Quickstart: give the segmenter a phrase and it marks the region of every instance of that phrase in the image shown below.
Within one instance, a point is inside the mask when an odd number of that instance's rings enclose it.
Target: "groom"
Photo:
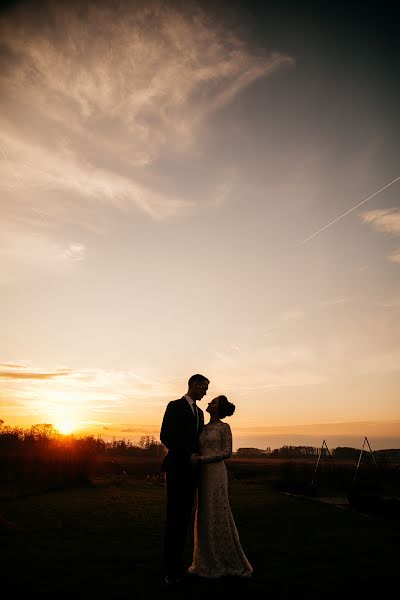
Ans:
[[[203,411],[197,407],[196,402],[202,399],[207,392],[209,381],[206,377],[200,374],[195,374],[188,380],[188,391],[182,398],[169,402],[166,408],[161,428],[160,439],[168,451],[162,463],[162,469],[166,474],[167,499],[165,536],[164,541],[164,557],[165,581],[169,584],[179,583],[184,574],[183,557],[187,532],[191,518],[197,487],[199,475],[198,457],[199,455],[198,438],[204,425]]]

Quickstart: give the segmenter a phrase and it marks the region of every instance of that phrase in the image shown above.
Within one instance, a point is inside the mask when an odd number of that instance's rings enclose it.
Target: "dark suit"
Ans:
[[[164,565],[166,574],[175,577],[180,575],[184,572],[183,556],[188,526],[190,522],[196,493],[199,475],[199,467],[190,463],[190,454],[199,452],[198,443],[198,437],[204,425],[204,418],[203,411],[197,407],[199,422],[199,428],[196,432],[196,419],[186,398],[182,398],[168,403],[161,427],[160,439],[168,451],[162,463],[162,470],[166,472],[167,495],[166,524],[164,546]]]

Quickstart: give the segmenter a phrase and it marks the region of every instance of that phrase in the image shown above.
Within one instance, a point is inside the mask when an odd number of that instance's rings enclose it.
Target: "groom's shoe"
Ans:
[[[174,585],[178,584],[182,582],[182,578],[178,577],[167,575],[165,578],[165,583],[169,585]]]

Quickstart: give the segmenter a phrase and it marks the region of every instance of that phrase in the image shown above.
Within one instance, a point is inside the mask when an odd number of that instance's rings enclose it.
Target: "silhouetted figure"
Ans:
[[[166,474],[167,499],[165,536],[164,543],[164,566],[166,583],[179,583],[185,572],[183,557],[187,533],[192,514],[199,478],[199,455],[198,438],[204,426],[204,420],[203,411],[197,407],[196,402],[202,399],[207,392],[209,380],[201,374],[197,374],[190,377],[188,384],[188,391],[186,395],[177,400],[169,402],[164,415],[160,435],[160,439],[168,451],[163,461],[162,468]]]
[[[231,510],[228,494],[228,477],[224,460],[230,458],[232,454],[232,436],[230,426],[220,420],[233,414],[235,407],[225,396],[221,395],[213,399],[209,404],[206,410],[210,415],[210,421],[203,429],[199,437],[200,461],[200,478],[198,492],[198,501],[195,521],[193,562],[189,569],[189,573],[208,578],[218,578],[224,576],[233,576],[249,578],[253,570],[241,546],[238,533]]]

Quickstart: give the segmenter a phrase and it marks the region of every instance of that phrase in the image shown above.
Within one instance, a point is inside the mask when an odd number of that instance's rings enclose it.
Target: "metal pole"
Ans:
[[[374,462],[375,466],[378,467],[378,465],[375,458],[374,452],[372,450],[368,440],[366,436],[365,439],[366,443],[367,442],[370,452]]]
[[[311,484],[312,487],[314,484],[315,476],[317,471],[320,460],[320,459],[322,452],[323,445],[325,440],[324,440],[321,447],[318,457],[318,458],[314,472]]]
[[[357,476],[359,467],[361,460],[362,455],[363,453],[365,442],[367,438],[365,437],[363,442],[362,449],[361,449],[358,461],[356,468],[355,474],[354,477],[353,482],[355,481]]]
[[[311,484],[312,487],[314,484],[315,477],[317,472],[320,461],[321,455],[322,457],[322,452],[324,445],[333,464],[334,464],[333,458],[330,452],[326,442],[327,441],[323,440],[321,448],[319,454],[316,466],[314,472],[313,478]]]

